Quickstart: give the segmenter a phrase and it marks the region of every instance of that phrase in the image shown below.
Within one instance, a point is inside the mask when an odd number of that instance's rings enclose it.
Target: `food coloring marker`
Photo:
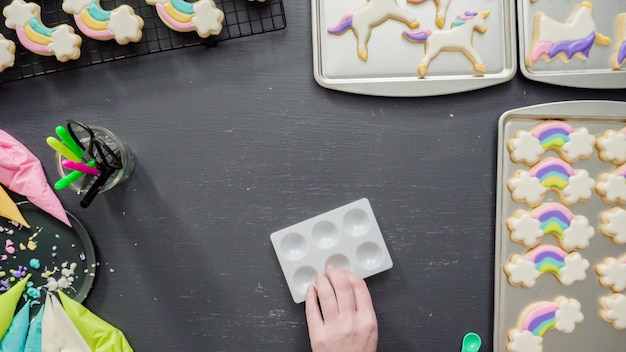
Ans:
[[[75,154],[67,147],[62,143],[54,137],[51,136],[46,139],[47,144],[53,149],[59,153],[67,159],[77,162],[81,162],[81,158]]]
[[[62,162],[62,166],[67,168],[87,174],[92,175],[97,175],[98,173],[98,169],[87,165],[69,160],[63,160]]]
[[[76,155],[81,158],[84,156],[84,152],[81,148],[71,136],[65,127],[61,126],[57,126],[55,130],[57,134],[61,139],[64,144]]]
[[[60,179],[54,184],[54,188],[57,190],[61,190],[65,188],[71,184],[76,181],[81,177],[85,175],[83,172],[77,171],[72,171],[72,172],[68,174],[64,177]],[[96,165],[96,161],[94,160],[90,160],[86,165],[91,167],[95,167]]]

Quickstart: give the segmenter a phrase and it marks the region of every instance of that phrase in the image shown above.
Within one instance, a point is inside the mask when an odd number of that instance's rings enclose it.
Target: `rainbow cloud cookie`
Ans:
[[[570,299],[561,296],[556,298],[554,302],[544,301],[535,303],[526,308],[520,315],[518,327],[509,331],[508,337],[507,350],[510,352],[541,352],[543,349],[543,337],[546,332],[551,329],[555,329],[563,333],[569,333],[573,332],[577,323],[581,323],[584,317],[581,311],[581,305],[576,299]]]
[[[504,265],[504,270],[508,277],[508,280],[511,285],[529,288],[534,287],[538,278],[543,274],[550,273],[557,277],[562,284],[568,286],[577,281],[582,281],[586,279],[586,271],[589,266],[589,260],[582,258],[578,252],[567,253],[557,246],[549,245],[541,245],[530,250],[523,255],[514,255],[510,258],[509,262]]]
[[[539,161],[546,151],[551,149],[555,150],[557,154],[566,161],[571,163],[581,159],[586,159],[592,155],[595,141],[595,136],[591,135],[585,127],[575,129],[570,125],[562,121],[546,121],[536,126],[530,131],[519,130],[515,135],[507,144],[511,159],[517,163],[523,163],[529,166],[533,165]]]
[[[619,207],[614,207],[601,213],[600,217],[601,223],[601,233],[610,238],[616,244],[626,244],[626,210]]]
[[[618,70],[623,64],[626,60],[626,13],[622,13],[617,16],[616,42],[613,51],[610,61],[612,69]]]
[[[601,175],[599,181],[596,186],[596,190],[600,195],[605,203],[611,203],[626,204],[626,163],[617,169],[612,173],[606,173]]]
[[[53,28],[46,27],[41,21],[40,14],[41,9],[36,3],[27,3],[22,0],[14,0],[2,10],[6,19],[4,24],[11,29],[15,29],[19,40],[22,45],[35,54],[46,56],[56,56],[57,60],[65,62],[71,59],[75,60],[80,57],[80,45],[83,43],[81,37],[75,34],[74,30],[71,26],[64,24],[59,25]]]
[[[567,63],[575,56],[585,60],[589,55],[591,49],[594,44],[607,45],[611,44],[611,39],[597,32],[595,22],[592,17],[592,11],[593,7],[590,1],[582,1],[574,10],[565,23],[562,23],[548,16],[542,12],[535,12],[532,40],[525,61],[527,67],[534,65],[541,57],[547,62],[558,56],[563,62]]]
[[[596,265],[595,270],[598,275],[600,283],[603,286],[609,288],[615,292],[620,292],[626,290],[626,255],[619,258],[609,257],[605,258],[602,262]]]
[[[626,329],[626,296],[621,293],[615,293],[611,295],[600,299],[600,304],[601,308],[600,313],[601,317],[612,325],[614,329],[618,330],[622,330]]]
[[[610,129],[603,132],[603,133],[596,141],[596,147],[598,151],[599,158],[617,165],[620,165],[626,162],[626,127],[624,127],[619,130],[614,130]]]
[[[575,170],[567,163],[560,159],[554,158],[548,158],[533,166],[529,171],[521,170],[516,171],[515,175],[507,182],[507,186],[512,193],[512,198],[517,202],[524,203],[531,207],[539,205],[542,201],[545,195],[548,190],[554,190],[564,204],[571,205],[581,201],[586,201],[591,197],[593,188],[595,181],[591,178],[586,170],[582,169]]]
[[[12,41],[7,39],[0,33],[0,72],[5,71],[3,70],[14,65],[15,55],[15,43]]]
[[[218,8],[213,0],[199,0],[193,3],[190,3],[184,0],[146,0],[147,3],[156,7],[157,13],[160,18],[166,26],[175,31],[182,32],[189,32],[196,31],[199,36],[203,38],[207,38],[211,35],[217,35],[221,32],[224,13]]]
[[[536,246],[541,238],[545,235],[551,234],[556,236],[562,248],[567,251],[586,248],[590,245],[590,240],[594,235],[594,227],[590,226],[587,218],[582,215],[575,215],[566,207],[558,203],[544,203],[538,207],[529,211],[519,209],[506,221],[512,241],[522,244],[529,248]]]
[[[136,15],[132,7],[128,5],[122,5],[111,11],[104,10],[100,5],[99,0],[64,0],[62,6],[63,10],[67,13],[73,16],[78,27],[82,33],[91,38],[98,40],[106,40],[115,39],[117,43],[122,44],[140,41],[142,36],[142,30],[144,23],[142,18]]]

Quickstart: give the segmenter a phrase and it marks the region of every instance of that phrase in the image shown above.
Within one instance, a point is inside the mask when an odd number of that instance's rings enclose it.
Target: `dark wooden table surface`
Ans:
[[[89,209],[80,209],[78,196],[69,191],[57,192],[64,205],[85,224],[94,241],[100,266],[85,306],[123,330],[136,351],[301,351],[309,349],[303,305],[293,304],[269,239],[272,232],[363,197],[369,198],[394,262],[394,269],[368,279],[380,324],[380,351],[459,351],[462,335],[471,330],[483,337],[485,351],[492,350],[497,120],[504,111],[533,104],[576,99],[626,99],[626,90],[591,90],[566,88],[531,82],[518,73],[511,82],[485,89],[455,95],[421,98],[388,98],[354,95],[323,89],[315,83],[312,72],[310,3],[285,1],[288,26],[285,30],[221,42],[216,48],[194,47],[144,56],[21,80],[0,85],[0,127],[19,139],[41,159],[51,183],[57,179],[52,154],[44,139],[69,117],[107,127],[126,141],[136,156],[136,169],[128,182],[98,197]]]

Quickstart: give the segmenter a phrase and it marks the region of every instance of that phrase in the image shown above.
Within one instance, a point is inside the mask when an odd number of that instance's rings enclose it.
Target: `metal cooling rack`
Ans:
[[[126,3],[133,8],[136,14],[143,18],[144,24],[141,42],[119,45],[114,40],[100,41],[89,38],[81,34],[73,21],[72,16],[62,11],[62,0],[39,0],[35,2],[41,6],[41,19],[46,26],[51,27],[64,23],[73,26],[75,30],[83,39],[80,58],[63,63],[56,60],[54,56],[41,56],[32,53],[19,44],[15,31],[7,28],[4,24],[4,16],[0,25],[0,31],[6,38],[14,41],[16,45],[15,60],[14,66],[0,73],[0,82],[8,82],[50,73],[148,54],[199,45],[212,46],[221,41],[279,30],[286,27],[286,20],[282,0],[268,0],[264,2],[243,0],[215,0],[216,4],[224,13],[223,28],[220,35],[202,39],[194,32],[182,33],[171,30],[159,18],[154,7],[141,0],[101,0],[100,4],[105,9],[112,9]],[[0,10],[9,4],[12,0],[0,0]]]

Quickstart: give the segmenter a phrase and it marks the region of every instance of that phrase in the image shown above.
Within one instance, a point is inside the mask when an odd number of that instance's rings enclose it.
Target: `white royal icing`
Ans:
[[[196,30],[201,37],[206,37],[212,34],[219,33],[222,28],[223,12],[217,8],[213,0],[201,0],[194,3],[193,8],[196,15],[191,19],[191,23],[196,27]]]
[[[543,229],[542,231],[540,221],[534,218],[528,213],[526,212],[511,222],[511,237],[513,241],[523,243],[527,247],[532,247],[536,245],[544,234]]]
[[[626,244],[626,210],[616,207],[604,212],[600,215],[605,223],[602,227],[603,232],[610,237],[618,244]]]
[[[573,204],[581,200],[585,200],[591,197],[593,187],[595,183],[594,179],[590,177],[587,171],[583,169],[578,169],[580,170],[576,170],[576,174],[569,177],[569,184],[562,191],[563,197],[568,203]]]
[[[602,285],[611,289],[615,292],[620,292],[626,289],[626,256],[619,259],[608,257],[601,263],[596,266],[596,272],[598,273],[600,282]]]
[[[38,6],[33,3],[27,3],[18,0],[14,0],[7,6],[3,9],[3,13],[5,17],[5,24],[8,28],[13,29],[17,27],[23,28],[33,17],[37,15]]]
[[[533,335],[531,331],[526,330],[522,331],[517,331],[511,334],[510,335],[510,341],[507,345],[507,349],[511,352],[542,352],[543,348],[542,347],[543,339],[541,336],[537,336]]]
[[[602,317],[609,321],[615,329],[622,330],[626,328],[626,295],[619,293],[621,294],[614,294],[610,296],[601,298],[602,309],[601,312]]]
[[[516,174],[516,176],[509,180],[508,184],[512,192],[513,198],[531,205],[535,205],[541,202],[547,190],[541,183],[539,179],[532,176],[528,171],[521,171]]]
[[[62,7],[64,11],[64,12],[72,14],[80,14],[82,10],[88,7],[92,4],[92,0],[63,0]]]
[[[14,66],[15,52],[15,46],[14,42],[5,38],[0,34],[0,72],[2,72],[5,68]]]
[[[609,202],[626,202],[626,182],[625,177],[614,174],[604,174],[601,180],[597,186],[598,190],[602,193],[603,199]]]
[[[562,149],[565,153],[570,161],[576,160],[580,158],[585,158],[589,157],[593,153],[595,141],[595,136],[590,134],[586,128],[582,127],[577,129],[573,132],[569,134],[569,141],[563,145]]]
[[[606,131],[602,136],[598,138],[597,144],[600,152],[603,158],[614,163],[619,164],[626,162],[626,126],[619,131],[611,130]]]
[[[580,323],[583,321],[584,317],[581,311],[581,304],[577,300],[573,299],[562,299],[558,304],[559,308],[555,313],[555,322],[556,320],[555,328],[559,331],[565,333],[570,333],[574,331],[576,323]]]
[[[592,16],[592,12],[590,8],[586,6],[578,6],[574,11],[574,12],[568,19],[566,23],[562,23],[542,14],[539,18],[538,29],[539,29],[538,38],[539,42],[550,42],[554,43],[569,40],[577,40],[586,37],[597,29]]]
[[[143,20],[138,16],[136,16],[134,11],[129,5],[122,5],[111,12],[108,27],[109,30],[114,33],[115,40],[119,43],[126,43],[129,41],[136,41],[141,34],[141,30],[143,27]]]
[[[565,265],[560,269],[559,279],[562,284],[567,286],[577,281],[584,281],[586,278],[586,271],[589,266],[589,261],[581,257],[580,253],[571,253],[565,257],[564,260]]]
[[[593,226],[590,226],[587,218],[581,215],[577,215],[572,220],[569,227],[563,231],[562,247],[566,250],[581,249],[588,247],[591,239],[594,235],[595,231]]]
[[[519,131],[516,138],[512,138],[509,144],[511,151],[513,160],[519,162],[523,162],[531,165],[537,163],[545,152],[540,142],[531,132],[525,131]]]
[[[62,58],[75,56],[76,51],[79,50],[80,45],[82,40],[79,36],[75,34],[72,28],[68,25],[63,24],[55,27],[55,31],[51,34],[52,42],[48,44],[48,47],[53,50],[57,59],[62,60]]]
[[[535,263],[532,262],[526,259],[522,256],[516,256],[512,258],[511,262],[505,264],[504,269],[508,276],[510,283],[516,285],[522,284],[524,286],[530,288],[534,286],[541,273],[536,269]]]

